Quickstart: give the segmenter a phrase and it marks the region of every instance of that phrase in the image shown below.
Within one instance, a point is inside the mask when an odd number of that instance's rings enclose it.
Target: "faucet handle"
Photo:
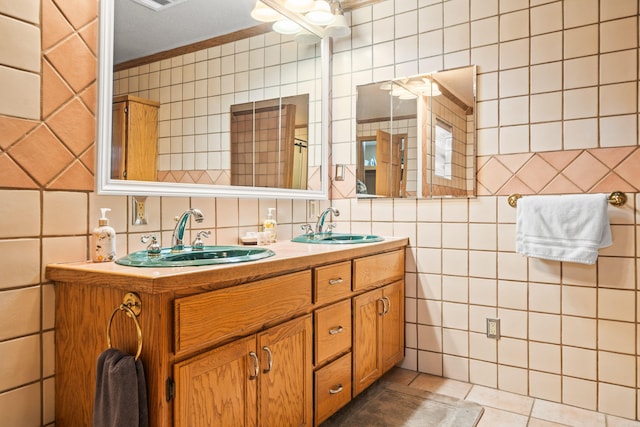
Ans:
[[[157,240],[156,236],[154,235],[143,235],[140,239],[142,243],[152,242],[147,246],[147,252],[149,256],[156,256],[160,255],[161,251],[161,247]]]
[[[327,232],[332,232],[333,229],[337,227],[337,224],[334,222],[332,222],[327,225],[328,229]]]
[[[306,224],[301,225],[301,229],[304,233],[305,234],[313,234],[313,228],[310,224],[306,223]]]
[[[211,232],[203,230],[204,231],[201,231],[197,232],[196,237],[192,244],[192,250],[203,250],[204,248],[204,244],[203,237],[207,238],[211,236]]]

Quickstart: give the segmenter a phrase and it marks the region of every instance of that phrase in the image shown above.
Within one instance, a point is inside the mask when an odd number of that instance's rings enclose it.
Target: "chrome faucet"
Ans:
[[[171,250],[173,252],[178,252],[184,250],[184,245],[183,240],[185,228],[190,215],[194,215],[193,216],[196,222],[200,223],[204,220],[204,216],[199,209],[192,208],[185,211],[180,217],[176,217],[177,223],[173,233],[172,239]]]
[[[339,216],[340,214],[339,210],[335,208],[331,207],[329,207],[324,210],[318,217],[318,219],[316,225],[316,233],[322,233],[323,231],[324,225],[326,218],[329,213],[333,213],[335,216]],[[326,232],[329,232],[331,228],[335,227],[335,225],[333,224],[329,224]]]

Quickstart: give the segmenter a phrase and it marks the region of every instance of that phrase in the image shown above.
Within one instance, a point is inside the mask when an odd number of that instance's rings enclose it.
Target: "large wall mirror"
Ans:
[[[387,197],[408,198],[475,197],[476,117],[476,66],[470,66],[357,86],[356,129],[357,140],[356,193],[358,198]]]
[[[249,17],[256,0],[219,1],[203,0],[172,1],[168,9],[156,11],[141,4],[152,0],[105,0],[100,2],[100,45],[97,186],[99,194],[119,194],[326,199],[328,192],[328,84],[329,44],[314,34],[303,39],[276,33]],[[194,29],[208,27],[213,32],[205,38]],[[230,34],[219,34],[220,28],[227,28]]]

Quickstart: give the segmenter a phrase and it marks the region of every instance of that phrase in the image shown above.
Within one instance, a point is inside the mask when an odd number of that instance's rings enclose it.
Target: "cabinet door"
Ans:
[[[384,314],[382,317],[382,341],[381,346],[383,373],[385,373],[404,358],[404,281],[398,281],[383,287],[383,306]]]
[[[382,375],[382,360],[378,345],[381,341],[382,327],[383,302],[381,289],[377,289],[353,298],[353,314],[354,318],[353,331],[353,362],[354,366],[353,379],[353,395],[355,396],[364,390]]]
[[[114,102],[112,108],[112,138],[111,161],[111,179],[125,179],[124,173],[125,169],[126,143],[126,116],[125,112],[126,106],[126,102]]]
[[[313,402],[312,391],[312,315],[308,315],[272,328],[258,335],[258,349],[260,357],[261,369],[259,380],[259,404],[258,415],[259,425],[276,427],[283,426],[312,426],[312,406]]]
[[[174,427],[244,426],[257,426],[257,382],[258,362],[255,335],[234,342],[174,365],[174,375],[176,386],[176,394],[174,412]]]
[[[157,173],[158,117],[158,107],[144,103],[132,102],[128,102],[128,120],[126,154],[126,179],[131,180],[156,181]]]

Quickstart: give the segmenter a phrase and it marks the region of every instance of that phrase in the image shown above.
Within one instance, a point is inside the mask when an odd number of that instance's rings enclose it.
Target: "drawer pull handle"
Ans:
[[[329,281],[329,285],[333,285],[342,284],[344,282],[342,278],[339,278],[335,279],[330,279]]]
[[[383,314],[385,314],[385,315],[389,313],[391,309],[391,300],[387,297],[386,296],[382,298],[386,303],[386,308]]]
[[[338,384],[336,388],[333,388],[329,390],[329,394],[333,395],[336,394],[337,394],[343,391],[343,386],[342,384]]]
[[[249,357],[253,359],[254,367],[254,372],[251,376],[250,374],[249,380],[254,380],[258,377],[259,373],[259,361],[256,353],[252,351],[249,353]]]
[[[341,326],[339,326],[336,328],[330,329],[329,332],[330,335],[335,335],[343,332],[344,330],[345,329]]]
[[[268,366],[268,368],[263,370],[263,372],[264,374],[268,374],[272,369],[273,365],[273,359],[271,350],[266,346],[264,346],[263,349],[267,354]]]

